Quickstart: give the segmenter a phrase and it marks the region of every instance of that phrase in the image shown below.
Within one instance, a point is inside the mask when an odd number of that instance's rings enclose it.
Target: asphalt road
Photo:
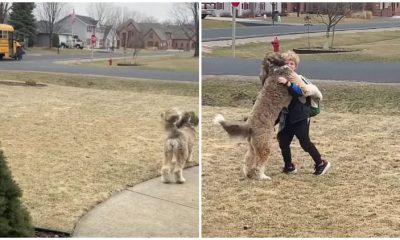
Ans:
[[[80,74],[85,74],[122,77],[137,78],[146,79],[167,80],[187,81],[198,82],[198,74],[190,72],[176,72],[170,71],[148,70],[143,70],[128,68],[110,68],[106,65],[104,68],[90,67],[75,65],[57,64],[56,61],[91,59],[91,53],[85,53],[73,55],[34,55],[36,54],[29,55],[29,51],[22,61],[0,61],[0,70],[10,70],[33,71]],[[125,55],[118,53],[111,54],[109,53],[95,53],[93,59],[115,57],[122,57]],[[143,53],[140,55],[171,54],[171,52],[158,52],[156,53]]]
[[[372,63],[346,62],[309,61],[302,61],[297,72],[311,79],[330,80],[343,80],[369,82],[380,83],[400,83],[400,64]],[[252,59],[214,58],[202,58],[202,75],[232,75],[255,76],[259,75],[261,61]]]
[[[285,35],[307,33],[307,27],[300,25],[292,25],[280,24],[274,26],[270,25],[266,26],[262,26],[240,27],[236,28],[236,38],[239,39],[243,38],[260,37]],[[385,28],[400,27],[400,19],[398,18],[391,21],[383,22],[364,23],[344,24],[337,24],[335,31],[356,30],[368,29]],[[222,28],[218,29],[202,29],[202,42],[222,40],[227,40],[231,39],[232,35],[232,28]],[[326,25],[316,25],[310,26],[310,33],[322,32],[326,31]]]

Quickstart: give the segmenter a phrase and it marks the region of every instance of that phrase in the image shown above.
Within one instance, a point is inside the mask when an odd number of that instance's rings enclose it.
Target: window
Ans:
[[[87,26],[87,32],[94,32],[95,30],[95,26]]]
[[[149,35],[149,38],[153,38],[153,34],[152,31]]]
[[[8,32],[6,31],[0,31],[0,38],[4,39],[8,39]]]

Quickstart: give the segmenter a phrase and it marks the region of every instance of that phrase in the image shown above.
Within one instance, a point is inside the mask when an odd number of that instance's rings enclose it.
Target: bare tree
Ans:
[[[149,16],[151,17],[146,17],[141,20],[141,22],[146,23],[158,23],[158,21],[155,17]]]
[[[317,19],[318,17],[320,22],[326,25],[326,36],[328,43],[329,48],[333,48],[333,44],[335,29],[336,25],[351,11],[348,3],[340,2],[336,2],[338,3],[327,3],[325,8],[324,11],[318,11],[317,15]],[[330,33],[332,30],[332,38],[330,38]],[[323,46],[326,47],[328,46]]]
[[[4,23],[7,15],[11,7],[11,4],[7,2],[0,2],[0,23]]]
[[[199,57],[199,2],[192,2],[190,3],[182,3],[176,4],[172,13],[175,17],[176,23],[184,33],[188,39],[193,39],[195,36],[194,44],[195,42],[195,50],[194,57]]]
[[[88,12],[89,16],[99,21],[99,23],[103,25],[109,18],[113,8],[112,7],[112,3],[100,2],[95,2],[91,3],[87,6],[86,11]]]
[[[52,41],[54,32],[58,30],[56,29],[55,28],[55,24],[59,19],[63,13],[64,7],[65,7],[65,3],[57,2],[42,2],[44,3],[40,3],[38,11],[40,16],[41,20],[44,20],[46,30],[49,35],[49,48],[52,48]]]

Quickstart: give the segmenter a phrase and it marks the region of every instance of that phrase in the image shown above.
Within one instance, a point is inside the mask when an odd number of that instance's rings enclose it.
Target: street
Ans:
[[[236,28],[236,39],[258,37],[275,36],[295,34],[303,33],[307,33],[307,27],[300,25],[290,25],[281,24],[273,26],[271,25],[267,26],[263,26],[241,27]],[[337,24],[335,31],[358,30],[365,29],[388,28],[396,27],[400,27],[400,19],[393,19],[393,21],[387,22],[358,23],[348,24]],[[232,29],[229,28],[218,29],[202,29],[202,42],[221,40],[228,40],[232,38]],[[310,33],[321,32],[326,31],[326,26],[321,24],[317,25],[310,26]]]
[[[154,70],[142,70],[122,67],[120,68],[111,68],[106,65],[102,68],[89,67],[76,65],[58,64],[54,62],[59,61],[64,61],[88,59],[92,58],[90,52],[83,52],[82,54],[68,55],[42,55],[32,54],[30,57],[29,52],[27,54],[21,62],[15,61],[0,61],[0,70],[13,70],[30,71],[51,72],[62,73],[85,74],[122,77],[149,79],[166,80],[189,81],[198,81],[198,74],[189,72],[178,72]],[[94,52],[94,59],[114,57],[125,57],[130,56],[119,53],[108,53]],[[141,53],[140,56],[149,55],[169,55],[174,53],[172,52],[162,51],[160,52]]]
[[[330,80],[343,80],[358,81],[380,83],[400,83],[400,77],[399,64],[373,63],[351,62],[339,62],[317,61],[302,61],[297,72],[311,79]],[[232,75],[259,76],[261,60],[233,58],[206,58],[202,57],[202,75]]]

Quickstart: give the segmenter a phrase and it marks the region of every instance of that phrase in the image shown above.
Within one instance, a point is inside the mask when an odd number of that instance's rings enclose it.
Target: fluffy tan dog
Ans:
[[[293,71],[289,67],[285,66],[285,62],[279,53],[270,53],[265,55],[261,68],[260,79],[263,86],[257,98],[250,115],[245,123],[232,123],[226,122],[223,116],[219,114],[215,117],[214,122],[220,124],[231,137],[239,137],[246,138],[248,143],[248,149],[245,158],[245,162],[242,173],[246,177],[261,180],[266,180],[271,179],[265,173],[265,165],[271,150],[271,146],[274,133],[274,126],[281,110],[289,105],[292,97],[288,92],[287,87],[278,82],[278,77],[282,76],[299,86],[305,96],[316,95],[312,87],[304,83],[298,75]]]
[[[195,142],[195,128],[198,124],[199,120],[194,112],[181,112],[176,108],[168,110],[164,113],[161,116],[163,120],[164,126],[167,133],[164,145],[164,158],[161,170],[161,182],[168,183],[172,181],[172,175],[174,175],[176,183],[183,183],[186,181],[183,175],[183,169],[186,162],[192,161],[193,155],[193,149]],[[174,157],[176,161],[173,161]]]

